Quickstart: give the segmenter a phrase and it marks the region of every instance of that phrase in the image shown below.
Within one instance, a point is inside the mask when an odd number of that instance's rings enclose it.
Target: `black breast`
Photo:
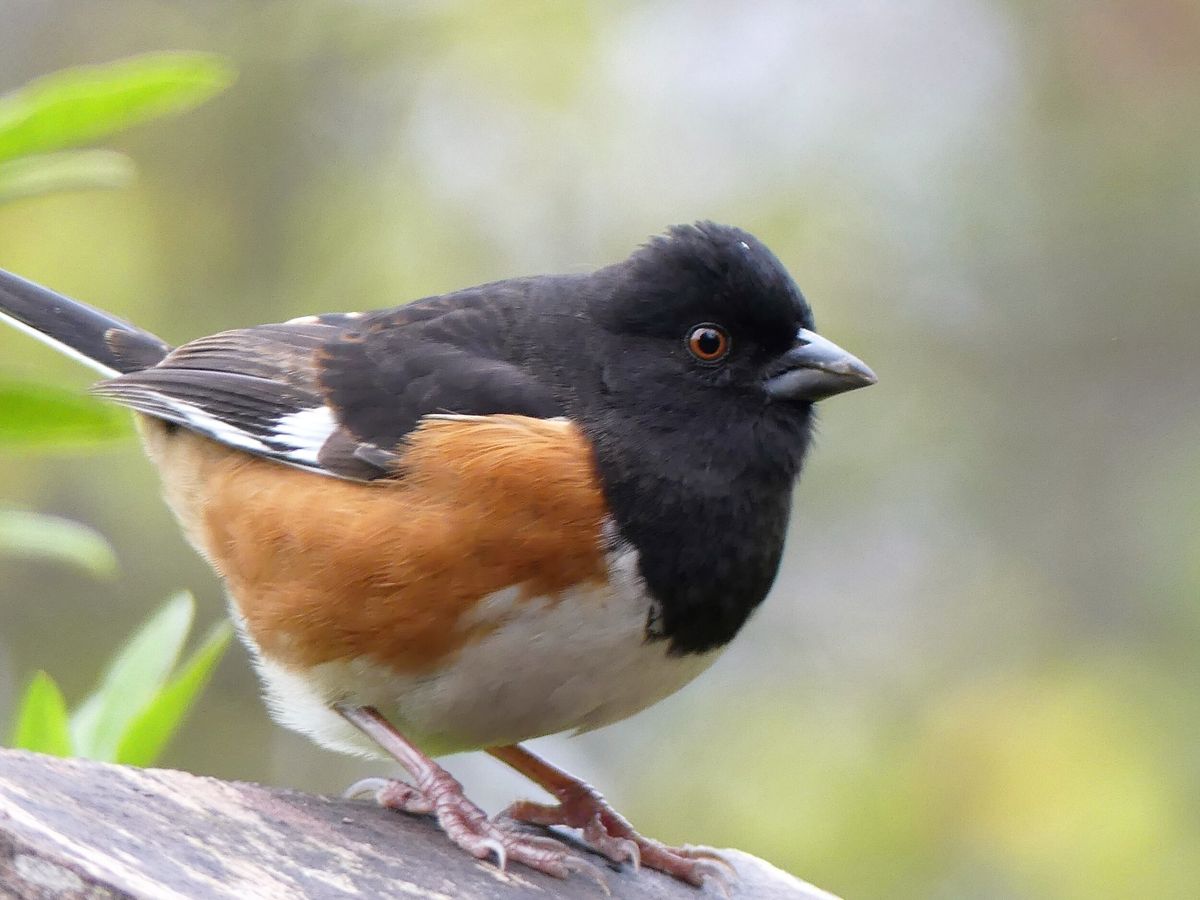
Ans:
[[[688,434],[687,429],[637,433],[612,421],[590,429],[606,497],[622,536],[638,550],[641,574],[659,606],[646,625],[649,639],[667,640],[674,654],[701,653],[729,643],[769,591],[779,568],[791,505],[792,489],[808,443],[809,415],[784,420],[743,425],[742,433]]]

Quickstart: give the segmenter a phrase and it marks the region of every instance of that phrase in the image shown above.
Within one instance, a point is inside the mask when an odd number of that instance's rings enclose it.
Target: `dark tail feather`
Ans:
[[[80,302],[70,299],[10,273],[0,270],[0,318],[69,356],[73,357],[109,377],[141,370],[156,365],[171,350],[170,346],[157,337],[122,320]]]

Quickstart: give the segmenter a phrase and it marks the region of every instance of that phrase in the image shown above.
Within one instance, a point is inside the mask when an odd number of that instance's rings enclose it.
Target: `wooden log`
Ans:
[[[0,749],[0,897],[67,900],[134,898],[138,900],[290,900],[294,898],[389,898],[511,900],[528,897],[604,899],[606,890],[583,875],[560,881],[513,864],[506,873],[451,846],[430,818],[402,815],[362,801],[351,801],[196,776],[176,771],[132,768]],[[750,855],[724,850],[739,875],[728,891],[731,897],[761,900],[837,900]],[[600,857],[588,856],[603,869],[611,897],[650,900],[692,900],[721,893],[710,886],[702,892],[655,872],[606,865]]]

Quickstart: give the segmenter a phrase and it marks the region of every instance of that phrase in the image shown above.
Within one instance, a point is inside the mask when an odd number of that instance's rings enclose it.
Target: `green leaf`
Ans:
[[[0,509],[0,554],[47,559],[72,565],[98,578],[113,578],[117,571],[117,560],[111,545],[96,531],[80,523],[63,518],[16,510]]]
[[[188,110],[227,88],[235,78],[233,67],[223,57],[204,53],[158,53],[130,58],[99,66],[68,69],[46,76],[0,98],[0,160],[85,144],[154,118]]]
[[[0,378],[0,450],[23,449],[76,449],[127,437],[131,431],[129,417],[123,410],[102,403],[77,391],[30,381]]]
[[[140,716],[165,683],[176,663],[194,616],[194,601],[188,593],[181,592],[169,600],[145,622],[114,657],[94,693],[85,700],[72,716],[71,730],[77,754],[91,759],[113,761],[122,737],[131,723]]]
[[[153,765],[180,726],[196,698],[206,685],[232,638],[233,630],[229,622],[220,622],[215,626],[197,649],[191,654],[178,673],[129,726],[122,738],[116,754],[115,762],[139,766]]]
[[[53,678],[42,670],[35,674],[24,695],[18,710],[11,747],[64,757],[72,755],[72,749],[67,708],[61,692]]]
[[[135,179],[136,171],[132,160],[119,152],[107,150],[79,150],[37,155],[0,162],[0,203],[52,192],[88,189],[113,189],[127,186]]]

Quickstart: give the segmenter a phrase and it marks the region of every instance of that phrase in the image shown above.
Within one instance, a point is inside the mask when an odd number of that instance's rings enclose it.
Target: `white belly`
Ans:
[[[554,599],[519,600],[515,589],[487,597],[470,624],[490,627],[488,634],[463,648],[446,666],[420,674],[399,674],[367,658],[326,663],[303,671],[289,670],[255,654],[274,719],[331,749],[382,757],[382,752],[329,708],[336,702],[375,706],[408,738],[433,755],[512,743],[566,730],[585,731],[625,718],[671,694],[700,674],[715,660],[719,650],[697,655],[669,655],[667,640],[646,641],[646,625],[652,605],[637,574],[636,551],[624,549],[610,557],[610,584],[577,589]]]

